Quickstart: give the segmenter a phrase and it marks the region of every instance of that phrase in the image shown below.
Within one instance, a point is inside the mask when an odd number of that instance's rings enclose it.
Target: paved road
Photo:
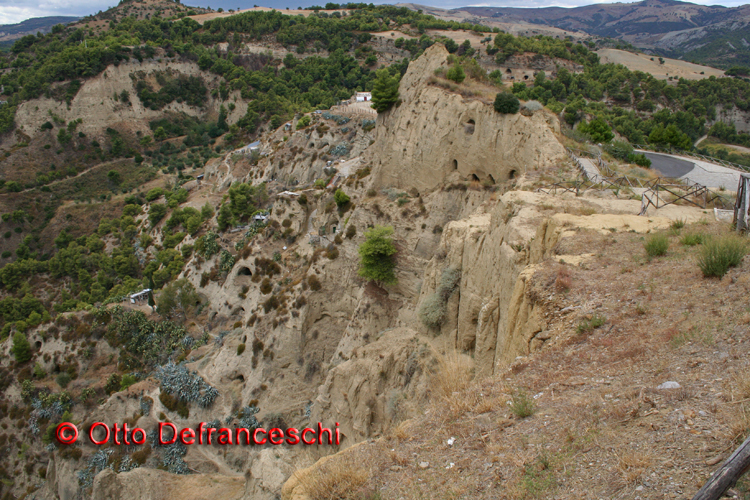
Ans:
[[[673,178],[679,178],[687,174],[695,168],[695,165],[692,161],[684,160],[661,154],[648,152],[644,152],[644,154],[652,163],[651,168],[658,171],[662,176]]]
[[[739,182],[740,172],[732,169],[704,161],[684,158],[672,155],[639,150],[637,152],[642,153],[653,162],[651,168],[657,171],[663,176],[673,178],[679,178],[693,183],[697,183],[712,188],[724,188],[732,191],[736,190]]]

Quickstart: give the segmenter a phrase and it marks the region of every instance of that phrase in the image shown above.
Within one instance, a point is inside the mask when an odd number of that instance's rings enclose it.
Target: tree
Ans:
[[[392,227],[376,226],[365,232],[365,240],[360,246],[358,251],[360,256],[360,267],[358,274],[366,279],[387,284],[395,284],[397,281],[394,270],[395,268],[395,261],[394,256],[397,252],[395,245],[390,237],[394,231]]]
[[[466,75],[463,69],[460,65],[456,64],[448,70],[445,77],[457,83],[463,82],[466,76]]]
[[[158,141],[161,141],[167,138],[167,134],[164,128],[160,126],[155,130],[154,135],[154,139]]]
[[[399,101],[399,94],[398,90],[399,84],[399,77],[390,75],[387,69],[381,69],[376,72],[377,76],[373,84],[372,97],[373,108],[379,113],[386,111]]]
[[[200,303],[200,298],[193,285],[188,280],[183,278],[165,286],[159,296],[157,309],[160,314],[165,317],[181,317],[185,319],[189,311]]]
[[[108,180],[114,185],[116,186],[120,184],[121,182],[121,178],[120,174],[116,171],[114,170],[110,170],[107,175]]]
[[[610,128],[604,120],[600,117],[596,117],[589,122],[581,122],[578,126],[579,131],[589,136],[594,143],[604,143],[610,141],[614,136]]]
[[[494,108],[497,112],[505,114],[514,114],[518,112],[520,108],[520,102],[516,96],[510,93],[502,92],[497,94],[494,103]]]
[[[446,49],[449,53],[454,53],[458,50],[459,46],[458,45],[455,41],[451,39],[447,39],[446,41],[445,39],[444,45]]]
[[[152,204],[149,211],[149,220],[153,228],[166,214],[168,210],[167,206],[163,204]]]
[[[31,349],[30,344],[27,339],[25,334],[21,332],[17,332],[13,337],[12,352],[15,358],[18,363],[25,363],[31,359]]]
[[[334,199],[338,207],[340,208],[350,202],[350,197],[342,190],[341,189],[337,189],[334,195]]]
[[[223,231],[227,229],[232,223],[233,217],[231,207],[230,209],[229,204],[226,203],[221,206],[217,222],[220,230]]]

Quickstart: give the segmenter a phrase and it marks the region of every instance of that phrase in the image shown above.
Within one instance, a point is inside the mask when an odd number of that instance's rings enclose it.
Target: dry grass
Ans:
[[[438,396],[445,399],[451,399],[460,394],[460,392],[467,388],[472,378],[472,363],[470,358],[455,351],[451,351],[445,354],[436,355],[437,363],[433,381],[435,390]]]
[[[307,494],[313,500],[352,500],[364,498],[366,491],[365,486],[370,477],[370,473],[363,467],[352,460],[340,459],[331,459],[311,472],[304,474],[297,473],[297,478]]]

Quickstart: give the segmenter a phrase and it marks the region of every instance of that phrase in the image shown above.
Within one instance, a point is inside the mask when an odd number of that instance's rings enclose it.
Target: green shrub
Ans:
[[[419,313],[420,319],[425,326],[432,329],[437,329],[444,323],[447,311],[447,303],[450,297],[457,288],[460,278],[460,272],[454,268],[446,268],[443,272],[439,283],[436,292],[425,299],[421,305]]]
[[[682,236],[680,240],[680,244],[687,246],[693,246],[703,244],[705,239],[705,235],[701,233],[687,233]]]
[[[66,372],[62,372],[64,373],[60,373],[56,378],[56,381],[59,386],[64,389],[67,387],[71,380],[71,376]]]
[[[634,163],[639,166],[646,168],[650,168],[652,164],[651,160],[646,157],[645,154],[641,153],[635,154],[637,153],[631,153],[627,158],[629,162]]]
[[[606,317],[596,314],[595,314],[589,319],[585,319],[578,325],[577,330],[578,334],[588,333],[601,326],[606,322]]]
[[[671,229],[678,230],[684,228],[685,224],[685,220],[681,219],[676,220],[672,221],[671,226],[670,224]]]
[[[513,414],[522,419],[531,416],[535,413],[535,406],[533,398],[529,397],[525,391],[519,389],[512,395],[510,408]]]
[[[447,311],[446,304],[438,293],[433,293],[425,299],[420,307],[419,314],[420,319],[425,326],[432,329],[437,329],[444,323]]]
[[[518,113],[520,106],[520,102],[518,98],[514,95],[510,93],[502,92],[497,94],[494,103],[494,108],[497,112],[505,114],[513,114]]]
[[[238,345],[237,350],[237,354],[238,356],[243,354],[245,350],[246,346],[244,343],[242,343]]]
[[[730,267],[735,267],[741,264],[742,260],[747,253],[748,249],[748,245],[747,240],[742,237],[731,234],[717,238],[713,238],[704,243],[698,260],[698,264],[705,277],[723,277],[728,271]]]
[[[311,120],[310,116],[309,115],[305,115],[299,119],[296,125],[296,129],[299,130],[306,127],[310,124]]]
[[[391,238],[393,231],[393,227],[376,226],[365,232],[365,240],[360,246],[358,250],[360,257],[360,267],[358,273],[362,278],[387,284],[394,284],[398,281],[395,272],[395,256],[397,250]]]
[[[135,384],[138,380],[136,376],[131,374],[126,374],[122,376],[120,384],[120,390],[123,391],[128,389],[131,385]]]
[[[446,78],[455,82],[460,83],[464,81],[466,75],[463,69],[460,65],[455,65],[449,69],[446,74]]]
[[[334,199],[337,206],[340,208],[350,202],[350,197],[341,189],[337,189],[334,195]]]
[[[348,225],[346,231],[345,230],[345,235],[347,239],[352,239],[356,234],[356,227],[352,224]]]
[[[18,363],[25,363],[31,359],[31,349],[30,344],[27,339],[25,334],[18,332],[13,336],[12,352],[15,358]]]
[[[615,158],[622,160],[628,160],[629,156],[633,154],[634,150],[633,146],[629,143],[624,141],[612,141],[614,142],[604,145],[604,150],[608,153]]]
[[[662,234],[654,234],[647,238],[644,243],[644,247],[646,251],[649,258],[666,255],[669,245],[669,241],[666,235]]]

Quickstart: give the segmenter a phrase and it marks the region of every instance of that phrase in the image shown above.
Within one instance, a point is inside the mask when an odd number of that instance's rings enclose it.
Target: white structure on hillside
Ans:
[[[372,96],[370,92],[357,92],[355,98],[356,102],[365,102],[370,101],[372,100]]]
[[[243,147],[237,150],[236,151],[236,152],[241,153],[247,155],[251,154],[254,151],[259,151],[261,146],[260,145],[260,141],[256,141]]]
[[[129,297],[131,304],[136,304],[148,300],[149,293],[153,291],[147,288],[139,292],[130,295]]]

